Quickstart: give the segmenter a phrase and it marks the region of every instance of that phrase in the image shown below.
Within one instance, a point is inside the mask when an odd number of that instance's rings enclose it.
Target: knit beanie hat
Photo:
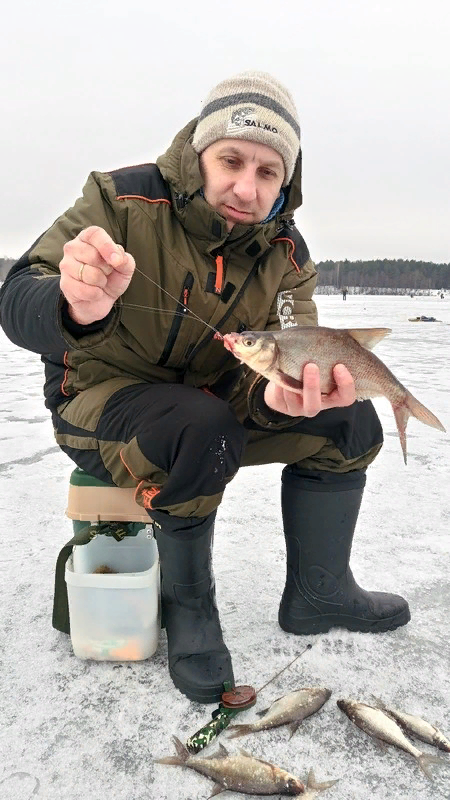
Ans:
[[[271,147],[279,153],[283,159],[285,167],[284,186],[288,184],[292,177],[300,147],[300,130],[297,111],[291,94],[277,79],[265,72],[248,71],[225,80],[212,89],[205,100],[194,134],[192,144],[195,151],[199,154],[214,142],[223,138],[243,139],[258,142]]]

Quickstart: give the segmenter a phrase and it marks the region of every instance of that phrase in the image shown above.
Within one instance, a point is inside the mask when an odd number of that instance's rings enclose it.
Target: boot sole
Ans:
[[[220,702],[224,689],[223,684],[221,684],[220,688],[214,687],[193,687],[183,681],[169,669],[170,676],[176,688],[186,696],[190,700],[203,704],[210,704]],[[234,680],[232,682],[234,686]]]
[[[283,619],[280,614],[279,619],[280,627],[286,632],[298,635],[307,635],[327,632],[334,627],[341,627],[353,632],[376,633],[391,631],[408,623],[411,617],[409,608],[405,608],[402,612],[392,617],[384,618],[376,620],[370,620],[343,615],[322,615],[313,618],[293,620]]]

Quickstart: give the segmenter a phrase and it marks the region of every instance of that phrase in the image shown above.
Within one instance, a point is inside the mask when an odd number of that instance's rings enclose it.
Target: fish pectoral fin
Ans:
[[[214,788],[211,795],[209,796],[208,800],[209,800],[214,797],[223,792],[227,789],[219,784],[215,784]]]
[[[374,348],[378,342],[382,340],[387,335],[391,333],[393,329],[385,328],[368,328],[366,329],[346,329],[346,332],[353,338],[363,347],[370,350]]]
[[[290,733],[289,739],[291,739],[296,732],[300,726],[302,722],[302,720],[291,722],[288,726]]]
[[[251,753],[250,753],[244,749],[240,748],[239,751],[243,756],[250,758],[254,758]]]
[[[286,389],[300,393],[302,390],[302,382],[288,375],[280,370],[276,370],[276,382],[281,386]]]

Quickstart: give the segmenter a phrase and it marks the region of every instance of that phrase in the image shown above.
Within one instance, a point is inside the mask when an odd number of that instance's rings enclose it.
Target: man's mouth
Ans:
[[[251,212],[240,210],[233,207],[229,205],[225,204],[225,207],[229,216],[242,220],[252,216]]]

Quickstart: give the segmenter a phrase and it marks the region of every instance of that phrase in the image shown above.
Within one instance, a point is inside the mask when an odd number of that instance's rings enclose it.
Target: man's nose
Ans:
[[[246,170],[242,171],[235,183],[234,188],[235,194],[243,201],[247,203],[252,202],[256,197],[256,177],[254,172],[250,167]]]

